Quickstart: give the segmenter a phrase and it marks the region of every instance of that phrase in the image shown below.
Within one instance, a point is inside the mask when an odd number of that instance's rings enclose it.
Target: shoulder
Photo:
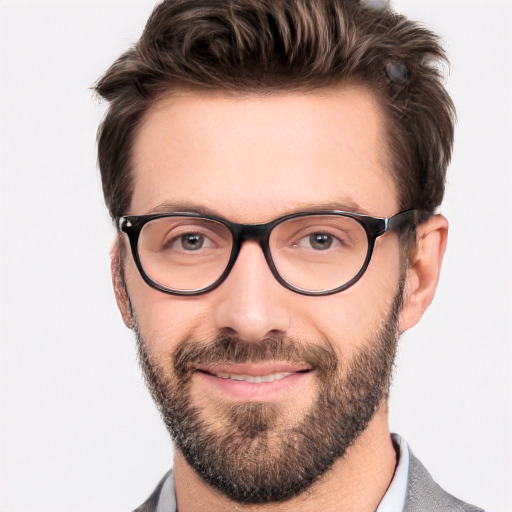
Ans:
[[[484,510],[464,502],[456,498],[442,489],[433,479],[430,474],[419,460],[410,451],[408,482],[404,512],[484,512]]]

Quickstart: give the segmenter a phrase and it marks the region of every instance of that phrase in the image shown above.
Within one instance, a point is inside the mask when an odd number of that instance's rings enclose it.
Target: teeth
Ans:
[[[225,379],[230,379],[240,381],[244,381],[252,383],[272,382],[283,378],[291,374],[293,372],[280,372],[278,373],[274,373],[262,376],[254,376],[238,374],[218,373],[216,375],[217,377]]]

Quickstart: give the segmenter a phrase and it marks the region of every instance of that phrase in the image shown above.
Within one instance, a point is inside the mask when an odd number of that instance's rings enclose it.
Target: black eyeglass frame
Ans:
[[[142,279],[151,287],[166,294],[186,296],[193,296],[208,293],[220,285],[228,276],[236,261],[243,242],[251,240],[255,241],[260,245],[268,265],[275,279],[287,289],[300,294],[314,296],[321,296],[334,294],[345,290],[354,284],[363,276],[369,265],[377,238],[389,231],[395,231],[400,232],[405,226],[415,227],[426,219],[429,213],[415,209],[402,211],[389,218],[374,217],[362,214],[337,210],[318,210],[298,212],[279,217],[267,223],[257,224],[244,224],[234,223],[220,217],[202,214],[195,212],[167,212],[133,216],[123,216],[116,219],[117,229],[128,236],[133,257]],[[337,215],[354,219],[364,228],[368,238],[368,245],[366,257],[360,269],[354,277],[346,283],[333,289],[316,291],[305,290],[286,281],[279,273],[274,263],[269,244],[270,234],[275,227],[285,221],[295,218],[317,215]],[[231,232],[233,240],[230,257],[226,266],[220,277],[214,283],[203,288],[191,290],[181,290],[165,287],[147,275],[142,265],[138,252],[138,242],[141,231],[145,224],[153,220],[168,217],[183,217],[183,216],[214,221],[224,225]]]

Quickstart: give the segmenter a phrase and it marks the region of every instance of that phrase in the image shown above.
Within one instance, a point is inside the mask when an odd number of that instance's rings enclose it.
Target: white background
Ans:
[[[131,333],[122,325],[110,287],[107,253],[114,233],[102,201],[95,151],[95,132],[103,107],[93,100],[89,88],[115,58],[137,38],[153,5],[153,1],[28,1],[0,0],[1,106],[0,245],[1,249],[0,452],[0,511],[5,512],[127,512],[144,500],[171,464],[171,444],[140,378]],[[512,406],[511,379],[512,303],[512,0],[396,0],[394,6],[414,19],[420,19],[443,36],[453,64],[448,87],[457,105],[459,118],[455,154],[449,173],[446,201],[441,210],[451,222],[449,245],[438,296],[421,324],[403,337],[391,408],[391,428],[404,436],[438,482],[453,494],[495,512],[512,511]]]

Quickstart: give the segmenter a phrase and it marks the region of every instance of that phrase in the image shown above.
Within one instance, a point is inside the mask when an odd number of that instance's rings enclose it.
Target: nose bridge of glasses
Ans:
[[[265,224],[236,224],[232,225],[232,230],[234,238],[234,242],[237,252],[239,251],[243,243],[249,241],[254,241],[260,246],[268,263],[271,265],[268,243],[269,234],[272,228],[272,223]]]
[[[260,243],[266,239],[269,231],[269,224],[236,224],[235,237],[241,242],[249,241],[251,240]]]
[[[233,249],[231,263],[228,268],[229,272],[238,260],[238,256],[244,242],[256,242],[256,244],[260,246],[266,261],[269,266],[273,274],[274,272],[272,259],[268,242],[269,235],[273,225],[273,223],[260,224],[241,224],[231,223],[230,226],[233,238]]]

